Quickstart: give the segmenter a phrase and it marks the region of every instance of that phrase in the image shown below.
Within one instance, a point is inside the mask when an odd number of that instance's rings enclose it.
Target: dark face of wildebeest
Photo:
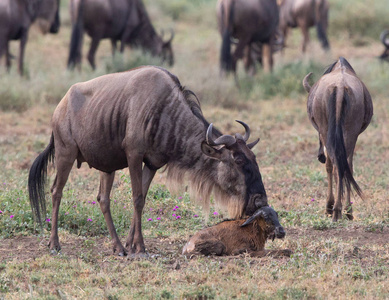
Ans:
[[[280,239],[285,237],[285,231],[279,222],[278,213],[272,208],[268,206],[264,207],[260,208],[249,218],[241,225],[242,227],[250,224],[257,220],[257,221],[264,232],[266,232],[266,236],[274,240],[275,237]]]
[[[224,135],[213,141],[211,137],[212,123],[208,129],[207,134],[207,141],[202,143],[202,151],[207,155],[220,161],[217,165],[217,181],[222,191],[221,192],[226,194],[231,198],[238,197],[238,207],[242,207],[241,212],[237,211],[237,215],[244,214],[250,216],[259,208],[267,205],[267,196],[259,169],[256,160],[255,154],[250,150],[258,143],[259,139],[249,144],[246,144],[250,134],[250,129],[244,122],[238,121],[245,127],[246,131],[245,135],[236,134],[235,137],[228,135]],[[219,149],[214,146],[225,145]]]

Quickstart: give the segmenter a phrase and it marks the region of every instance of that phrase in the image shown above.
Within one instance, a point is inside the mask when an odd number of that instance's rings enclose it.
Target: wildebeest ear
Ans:
[[[208,144],[204,141],[203,141],[201,145],[201,149],[203,153],[209,157],[214,159],[221,160],[222,155],[222,151],[214,148]]]

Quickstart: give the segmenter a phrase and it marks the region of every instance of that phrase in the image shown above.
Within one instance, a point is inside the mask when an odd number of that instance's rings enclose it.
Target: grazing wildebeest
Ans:
[[[279,18],[276,0],[219,0],[217,4],[217,15],[219,31],[222,37],[222,42],[220,58],[221,72],[227,72],[232,71],[236,76],[236,68],[237,60],[244,56],[244,52],[251,53],[251,48],[253,44],[261,48],[261,54],[263,58],[264,67],[266,71],[272,70],[273,65],[272,46],[275,40],[275,35]],[[236,40],[236,46],[232,55],[231,51],[232,38]],[[250,55],[246,55],[246,59],[251,60]],[[249,61],[244,65],[250,65],[253,63]]]
[[[389,55],[389,30],[384,30],[380,35],[380,39],[384,46],[385,46],[385,50],[384,51],[380,56],[381,59],[386,59]]]
[[[163,63],[165,61],[171,66],[174,62],[174,58],[171,43],[174,36],[173,31],[170,38],[165,41],[156,32],[150,20],[142,0],[71,0],[70,5],[70,11],[73,25],[68,62],[68,68],[72,68],[81,63],[81,52],[84,29],[92,40],[88,55],[88,60],[93,69],[95,69],[95,54],[101,39],[110,38],[112,45],[112,49],[113,55],[116,50],[116,44],[118,40],[121,42],[120,51],[123,52],[126,43],[150,52],[154,56],[160,57]]]
[[[232,220],[227,220],[210,227],[204,229],[196,233],[186,244],[183,249],[183,255],[190,255],[200,254],[207,255],[237,255],[246,252],[252,256],[259,256],[274,255],[278,256],[283,255],[290,256],[291,250],[276,250],[274,251],[264,250],[265,243],[268,238],[272,239],[277,238],[282,239],[285,235],[285,231],[279,222],[277,213],[270,206],[266,206],[259,209],[248,219]]]
[[[9,51],[9,41],[14,40],[20,40],[19,60],[18,69],[20,75],[23,75],[23,68],[25,47],[27,42],[29,29],[32,23],[38,18],[42,21],[40,23],[42,32],[46,33],[48,28],[50,33],[57,33],[60,25],[59,12],[59,0],[0,0],[0,58],[5,54],[6,65],[8,72],[10,69],[12,56]]]
[[[342,200],[344,192],[343,185],[345,183],[347,194],[346,215],[351,221],[353,218],[350,197],[351,186],[353,186],[358,195],[362,197],[362,192],[355,180],[353,176],[353,155],[358,136],[366,129],[370,122],[373,114],[373,106],[370,94],[363,82],[359,79],[351,66],[345,58],[341,57],[327,69],[322,77],[311,87],[308,82],[310,73],[303,79],[303,85],[308,94],[307,110],[310,121],[319,134],[319,140],[320,144],[318,156],[319,162],[326,163],[326,167],[328,178],[328,192],[326,210],[327,213],[332,215],[333,221],[337,221],[342,216]],[[336,200],[334,197],[332,188],[333,182],[333,171],[337,186]],[[323,144],[327,152],[324,153]]]
[[[141,254],[145,252],[145,248],[141,228],[141,216],[149,186],[157,170],[167,165],[167,177],[182,183],[185,173],[189,176],[194,196],[209,209],[209,197],[213,189],[216,201],[228,208],[230,215],[237,217],[251,215],[260,207],[267,205],[267,197],[255,156],[251,150],[259,140],[246,144],[250,134],[249,126],[239,120],[246,130],[244,135],[223,135],[204,119],[198,100],[194,93],[182,87],[177,77],[162,68],[148,66],[137,68],[127,72],[105,75],[89,81],[73,85],[58,105],[52,117],[52,135],[49,145],[36,159],[31,167],[29,175],[29,192],[32,208],[39,221],[45,210],[44,182],[48,162],[55,157],[57,174],[51,189],[53,206],[51,235],[49,245],[51,250],[59,250],[60,246],[57,232],[58,212],[63,189],[74,162],[80,167],[83,162],[100,171],[100,186],[97,198],[106,221],[113,243],[113,251],[125,256],[126,251],[117,236],[110,212],[110,194],[116,170],[129,167],[134,205],[134,215],[126,245],[130,253]]]
[[[316,26],[318,38],[320,41],[323,49],[328,50],[330,47],[327,37],[328,19],[329,4],[327,0],[282,0],[280,7],[280,19],[279,23],[280,27],[280,31],[282,35],[281,40],[282,40],[281,44],[285,47],[285,42],[287,35],[288,27],[294,28],[299,27],[301,30],[303,35],[302,52],[306,51],[307,44],[309,43],[309,28],[315,26]]]

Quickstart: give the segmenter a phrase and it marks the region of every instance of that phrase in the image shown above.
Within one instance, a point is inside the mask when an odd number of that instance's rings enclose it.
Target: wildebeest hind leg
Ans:
[[[50,238],[48,246],[49,246],[50,250],[58,252],[61,249],[58,236],[58,220],[59,208],[62,196],[62,192],[65,185],[74,162],[66,161],[62,159],[57,159],[57,173],[53,185],[51,189],[52,193],[52,226]]]
[[[326,163],[326,167],[328,183],[327,201],[326,208],[326,213],[330,215],[334,214],[333,213],[334,200],[333,189],[333,165],[330,158],[328,157],[327,156]]]
[[[347,200],[345,209],[346,211],[346,216],[349,220],[353,220],[354,219],[353,215],[353,211],[351,201],[351,187],[349,186],[347,186],[346,193],[346,198]],[[348,160],[349,165],[351,172],[352,175],[353,173],[353,154],[351,154]],[[350,152],[353,153],[353,152],[354,151]]]
[[[134,213],[129,234],[127,239],[126,246],[130,253],[135,254],[145,254],[145,249],[143,237],[141,230],[141,219],[146,197],[147,191],[150,184],[156,172],[151,170],[145,166],[142,171],[142,165],[143,157],[139,156],[129,157],[128,162],[130,173],[133,195],[134,209]]]
[[[88,60],[90,64],[93,69],[94,71],[96,67],[95,64],[95,54],[99,45],[100,39],[102,38],[98,37],[94,37],[91,44],[88,55]]]
[[[118,254],[120,256],[125,256],[126,252],[118,237],[113,221],[111,214],[110,207],[110,194],[115,176],[115,172],[110,173],[100,172],[100,182],[99,193],[97,199],[99,203],[107,225],[111,237],[113,242],[113,252]]]

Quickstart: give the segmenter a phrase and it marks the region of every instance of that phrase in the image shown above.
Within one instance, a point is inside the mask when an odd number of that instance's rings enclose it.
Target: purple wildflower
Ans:
[[[172,214],[173,217],[176,217],[176,214]]]
[[[197,218],[199,216],[196,214],[192,217]]]
[[[161,218],[159,217],[157,217],[157,220],[161,220]]]
[[[92,203],[93,205],[96,204],[96,201],[93,201]]]
[[[65,212],[65,215],[68,215],[69,213],[70,212]]]
[[[175,206],[176,209],[180,208],[178,207],[180,206]]]
[[[176,216],[176,219],[181,219],[181,216],[177,215],[179,216]]]
[[[10,215],[10,219],[14,218],[14,215]]]
[[[92,222],[92,219],[90,218],[87,219],[88,222]]]
[[[313,198],[312,197],[311,202],[314,202],[316,200]]]
[[[176,211],[176,208],[173,208],[173,211]]]
[[[76,208],[77,206],[78,205],[73,205],[73,208]]]
[[[0,210],[0,214],[2,214],[4,212]]]
[[[148,221],[152,221],[154,219],[150,218],[149,217]]]
[[[177,198],[180,199],[180,200],[184,198],[181,196]]]
[[[49,217],[48,219],[47,217],[46,222],[50,222],[51,221]]]
[[[350,200],[350,204],[353,204],[352,200],[351,202]]]
[[[216,215],[214,216],[218,215],[218,212],[214,211],[216,212],[213,212],[213,215]]]

